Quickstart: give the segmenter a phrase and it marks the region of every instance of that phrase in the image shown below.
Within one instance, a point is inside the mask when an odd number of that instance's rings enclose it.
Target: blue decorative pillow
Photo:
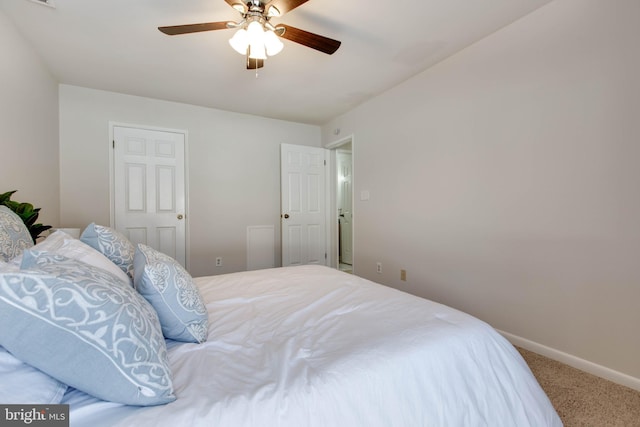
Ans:
[[[135,246],[121,233],[109,227],[97,225],[92,222],[82,233],[80,240],[97,250],[103,254],[125,272],[129,277],[133,279],[133,262],[135,250]]]
[[[59,404],[62,400],[64,394],[67,389],[67,385],[62,383],[18,359],[0,345],[0,401],[3,404]]]
[[[145,406],[163,404],[175,400],[165,341],[155,311],[133,288],[105,270],[60,255],[26,250],[23,257],[22,267],[30,269],[15,273],[3,273],[0,277],[0,344],[18,358],[64,383],[101,399],[131,405]]]
[[[28,230],[22,219],[10,209],[4,205],[0,205],[0,260],[9,261],[13,258],[19,255],[26,249],[32,247],[34,243]]]
[[[174,259],[146,245],[138,244],[136,250],[134,260],[134,286],[142,296],[149,301],[158,314],[164,336],[170,339],[186,342],[206,342],[208,331],[208,314],[201,296],[189,273]]]

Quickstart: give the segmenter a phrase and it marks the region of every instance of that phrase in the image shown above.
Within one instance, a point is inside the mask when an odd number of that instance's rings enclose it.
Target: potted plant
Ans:
[[[38,237],[45,231],[52,227],[49,225],[44,225],[40,223],[35,223],[39,215],[40,208],[36,208],[30,203],[24,203],[13,201],[12,202],[11,197],[17,190],[13,190],[0,195],[0,205],[5,205],[19,216],[25,224],[35,244]]]

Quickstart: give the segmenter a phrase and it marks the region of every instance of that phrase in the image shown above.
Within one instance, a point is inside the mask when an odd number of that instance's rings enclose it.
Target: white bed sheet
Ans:
[[[562,426],[560,419],[517,350],[486,323],[459,311],[327,267],[300,266],[195,278],[211,315],[208,341],[202,344],[168,343],[177,401],[163,406],[140,408],[100,401],[76,390],[67,393],[63,402],[70,404],[71,427],[130,426],[202,426],[231,427],[254,426],[492,426]]]

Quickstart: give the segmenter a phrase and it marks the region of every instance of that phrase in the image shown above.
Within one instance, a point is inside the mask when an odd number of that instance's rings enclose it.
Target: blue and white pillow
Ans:
[[[168,361],[166,345],[155,310],[133,288],[105,270],[60,255],[25,250],[22,263],[23,271],[16,273],[3,273],[0,277],[0,344],[18,358],[62,382],[101,399],[131,405],[143,406],[164,404],[174,400],[172,377]]]
[[[34,243],[28,230],[22,219],[10,209],[4,205],[0,205],[0,260],[9,261],[20,254],[26,249],[32,247]]]
[[[0,345],[0,402],[3,404],[59,404],[62,400],[64,394],[68,387],[50,376],[18,359]]]
[[[133,280],[133,262],[135,251],[135,246],[121,233],[109,227],[97,225],[92,222],[82,233],[80,240],[97,250],[103,254],[120,268]]]
[[[203,300],[191,276],[176,260],[146,245],[138,244],[136,250],[134,260],[134,286],[142,296],[149,301],[158,314],[164,336],[167,338],[179,341],[200,343],[206,341],[208,333],[208,314]]]
[[[61,255],[71,258],[108,271],[127,283],[132,284],[132,279],[110,260],[101,253],[95,249],[75,238],[63,231],[57,230],[46,237],[46,239],[37,243],[37,244],[29,249],[33,251],[44,251]],[[11,260],[10,264],[16,265],[19,270],[22,260],[22,254]]]

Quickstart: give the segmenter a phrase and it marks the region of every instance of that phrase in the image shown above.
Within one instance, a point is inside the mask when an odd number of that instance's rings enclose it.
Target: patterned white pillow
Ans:
[[[146,245],[138,244],[136,250],[134,260],[134,286],[151,304],[158,314],[164,336],[167,338],[179,341],[200,343],[206,341],[208,333],[208,314],[203,300],[190,274],[174,259]]]
[[[4,404],[23,404],[27,402],[31,404],[59,404],[62,400],[64,394],[68,387],[64,384],[18,359],[0,345],[0,401]]]
[[[71,237],[63,232],[57,231],[48,235],[46,238],[30,248],[28,249],[53,252],[62,247],[63,244],[66,237]],[[10,261],[10,263],[19,267],[20,267],[22,260],[22,253],[21,253]]]
[[[19,266],[17,266],[12,263],[8,263],[1,260],[0,261],[0,273],[7,272],[12,272],[19,271]]]
[[[10,209],[4,205],[0,205],[0,260],[9,261],[19,255],[25,250],[33,246],[34,242],[26,226],[20,217]]]
[[[92,222],[81,234],[80,240],[97,250],[103,254],[120,268],[133,280],[133,262],[135,250],[135,246],[121,233],[109,227],[97,225]]]
[[[139,406],[164,404],[175,400],[165,341],[155,311],[132,287],[106,271],[60,255],[27,250],[24,254],[22,265],[23,271],[16,273],[2,273],[0,277],[0,344],[20,359],[64,383],[104,400]]]
[[[120,279],[132,285],[132,279],[117,266],[100,252],[63,231],[57,230],[42,241],[33,246],[30,250],[35,251],[44,251],[65,256],[69,258],[84,262],[95,267],[97,267],[112,273]],[[20,267],[23,256],[18,256],[10,262]]]

